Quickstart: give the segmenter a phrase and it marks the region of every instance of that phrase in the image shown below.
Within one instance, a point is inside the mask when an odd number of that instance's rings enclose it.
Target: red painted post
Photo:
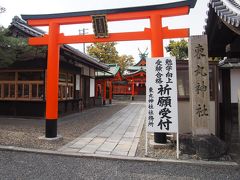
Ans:
[[[104,80],[103,85],[103,105],[106,105],[106,94],[107,82],[108,81]]]
[[[57,129],[58,109],[58,91],[59,71],[59,49],[58,38],[60,27],[59,29],[59,24],[55,23],[50,23],[49,28],[48,52],[47,70],[46,87],[46,130],[45,134],[46,138],[52,138],[57,137]]]
[[[112,104],[112,81],[109,81],[109,104]]]
[[[134,100],[134,90],[135,92],[134,85],[134,79],[132,79],[132,93],[131,91],[132,96],[132,100]]]
[[[150,16],[151,34],[151,51],[152,57],[163,57],[163,41],[162,24],[162,17],[159,15],[152,15]]]

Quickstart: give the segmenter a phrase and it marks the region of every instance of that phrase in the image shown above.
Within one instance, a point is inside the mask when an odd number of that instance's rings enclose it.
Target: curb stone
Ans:
[[[156,162],[175,163],[181,163],[199,165],[210,165],[229,166],[239,166],[237,163],[233,162],[226,161],[224,162],[215,161],[191,160],[193,161],[186,160],[182,160],[164,159],[160,159],[137,157],[117,156],[110,155],[90,154],[84,154],[67,152],[63,152],[48,150],[34,149],[26,148],[11,146],[4,146],[0,145],[0,151],[13,151],[17,152],[34,153],[52,155],[63,156],[76,157],[95,158],[103,159],[122,160],[134,161],[147,162]]]

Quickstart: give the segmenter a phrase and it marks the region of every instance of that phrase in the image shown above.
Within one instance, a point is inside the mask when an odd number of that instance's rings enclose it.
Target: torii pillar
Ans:
[[[151,51],[152,57],[162,57],[164,56],[163,45],[163,40],[162,23],[162,17],[159,15],[154,15],[150,16],[151,34]],[[165,143],[167,142],[167,138],[166,133],[154,133],[154,142],[159,143]]]
[[[58,108],[58,92],[58,83],[55,83],[59,81],[59,51],[58,36],[60,29],[60,28],[59,24],[55,23],[51,23],[49,26],[49,30],[48,49],[48,54],[47,69],[46,96],[46,110],[47,108],[46,115],[46,129],[45,134],[46,138],[52,138],[57,136],[57,130]]]

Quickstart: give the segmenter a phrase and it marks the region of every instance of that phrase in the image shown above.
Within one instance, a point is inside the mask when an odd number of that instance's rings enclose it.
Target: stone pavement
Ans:
[[[133,102],[129,104],[129,105],[113,115],[110,119],[98,125],[71,142],[59,149],[59,151],[66,152],[82,153],[93,154],[107,155],[124,156],[135,156],[139,140],[143,126],[145,118],[145,102]]]

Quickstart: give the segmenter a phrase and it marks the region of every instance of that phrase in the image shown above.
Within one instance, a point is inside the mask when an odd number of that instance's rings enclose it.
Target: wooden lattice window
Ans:
[[[74,78],[73,74],[67,73],[60,73],[59,78],[59,87],[58,96],[60,100],[73,99],[74,97]]]
[[[30,71],[26,71],[22,70],[24,71],[10,72],[1,72],[0,75],[0,100],[43,100],[44,96],[44,72],[42,71],[36,70]]]

